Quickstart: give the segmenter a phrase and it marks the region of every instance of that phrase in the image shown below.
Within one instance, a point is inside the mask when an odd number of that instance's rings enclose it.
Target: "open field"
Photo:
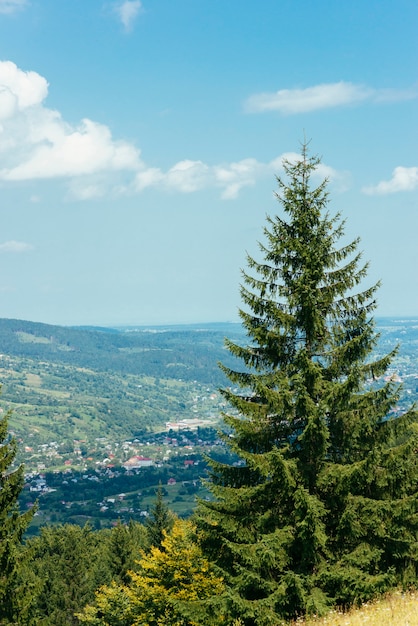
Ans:
[[[377,602],[373,603],[369,603],[360,608],[346,613],[332,612],[322,619],[313,619],[301,621],[297,621],[293,626],[418,626],[418,592],[404,593],[400,592],[396,592]]]

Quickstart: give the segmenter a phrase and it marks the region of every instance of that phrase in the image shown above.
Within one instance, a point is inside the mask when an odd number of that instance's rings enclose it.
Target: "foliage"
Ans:
[[[149,554],[142,551],[137,571],[131,573],[131,580],[128,585],[122,586],[115,583],[101,588],[97,594],[95,605],[87,607],[79,617],[81,622],[106,626],[129,626],[133,624],[151,626],[196,626],[200,625],[214,626],[225,622],[214,617],[213,605],[217,603],[217,597],[223,590],[222,579],[215,575],[209,563],[203,556],[193,537],[194,530],[190,522],[176,520],[170,533],[165,535],[161,548],[151,547]]]
[[[25,564],[21,551],[21,541],[24,533],[32,518],[35,511],[33,508],[23,513],[19,512],[18,497],[24,485],[24,471],[23,466],[13,469],[13,462],[16,455],[17,445],[15,439],[8,434],[8,422],[10,415],[6,414],[0,418],[0,624],[9,624],[23,618],[29,608],[31,598],[21,586],[20,571]]]
[[[377,343],[373,314],[377,285],[360,290],[368,268],[362,265],[357,240],[341,244],[345,226],[339,215],[331,216],[326,210],[328,202],[327,180],[313,188],[311,180],[320,165],[319,158],[309,157],[304,144],[300,160],[284,165],[288,180],[278,179],[278,198],[284,214],[267,218],[261,263],[248,256],[249,271],[243,273],[241,320],[247,334],[247,345],[226,341],[227,348],[242,364],[241,371],[222,366],[233,385],[222,392],[233,409],[224,418],[229,430],[224,439],[242,461],[232,466],[213,461],[210,486],[215,500],[201,503],[197,521],[205,554],[216,562],[229,588],[228,613],[242,618],[246,626],[277,624],[284,618],[325,611],[331,604],[346,605],[360,602],[417,575],[417,415],[413,409],[396,419],[387,418],[400,393],[393,381],[382,378],[395,352],[373,359],[371,353]]]
[[[26,542],[30,555],[30,569],[39,582],[33,609],[34,623],[49,626],[74,625],[79,623],[74,613],[94,598],[94,592],[103,581],[110,582],[111,576],[107,559],[105,535],[101,532],[94,532],[91,527],[66,524],[61,526],[50,526],[42,527],[41,535]]]
[[[146,528],[150,545],[159,548],[161,548],[165,535],[170,532],[173,526],[174,520],[173,516],[168,507],[164,502],[163,497],[163,491],[161,483],[160,483],[156,493],[155,503],[151,509],[151,516],[147,518],[146,524]]]
[[[111,579],[120,584],[127,584],[130,579],[129,571],[135,569],[135,560],[140,550],[145,549],[148,545],[149,538],[144,526],[138,522],[130,521],[129,524],[118,523],[109,533],[107,543],[107,552],[108,566]]]

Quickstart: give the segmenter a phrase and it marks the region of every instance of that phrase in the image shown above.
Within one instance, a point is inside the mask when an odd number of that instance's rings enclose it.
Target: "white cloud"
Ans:
[[[152,187],[158,185],[158,183],[164,179],[164,176],[162,172],[159,168],[147,168],[140,172],[136,175],[134,184],[135,190],[140,192],[149,187]]]
[[[15,64],[9,61],[2,61],[0,64],[0,121],[11,117],[18,112],[39,104],[46,98],[48,91],[48,84],[45,78],[33,71],[25,72],[17,68]]]
[[[363,192],[369,195],[383,195],[405,191],[412,191],[418,188],[418,167],[407,167],[397,166],[392,173],[392,178],[388,181],[381,181],[376,185],[363,188]]]
[[[102,197],[109,193],[109,180],[90,180],[90,177],[84,177],[77,179],[78,178],[73,179],[69,185],[71,196],[79,200],[89,200]]]
[[[270,111],[277,111],[283,114],[295,114],[353,104],[366,101],[377,102],[386,102],[416,98],[418,94],[417,89],[409,90],[375,89],[362,85],[358,85],[348,82],[341,81],[337,83],[322,84],[302,89],[285,89],[272,93],[265,93],[255,94],[249,97],[244,105],[247,112],[254,113]]]
[[[0,62],[0,181],[22,181],[61,178],[67,182],[72,196],[82,200],[102,197],[108,194],[117,195],[139,193],[148,188],[165,190],[180,193],[191,193],[210,188],[218,189],[223,199],[235,199],[243,188],[255,185],[257,181],[281,172],[283,157],[293,160],[301,157],[294,154],[284,154],[266,163],[249,158],[230,163],[208,164],[200,160],[183,159],[164,171],[157,167],[148,167],[141,159],[140,151],[131,143],[113,138],[110,129],[104,125],[89,119],[83,119],[76,125],[67,123],[58,111],[50,109],[44,104],[48,93],[48,84],[45,78],[34,72],[24,72],[12,62]],[[335,180],[342,178],[332,169],[321,163],[319,174]]]
[[[174,165],[167,173],[164,182],[169,187],[185,193],[197,191],[206,187],[211,175],[209,166],[205,164],[201,161],[183,160]]]
[[[0,0],[0,14],[11,14],[16,12],[24,8],[28,4],[27,0]]]
[[[142,2],[139,0],[125,0],[118,3],[114,6],[114,10],[118,16],[124,27],[126,31],[132,30],[135,21],[142,9]]]
[[[138,173],[135,182],[135,190],[140,191],[148,187],[157,187],[184,193],[190,193],[213,187],[220,188],[222,197],[226,199],[235,198],[243,186],[254,184],[257,170],[259,174],[265,169],[265,165],[259,163],[253,159],[246,159],[241,162],[211,166],[200,161],[182,160],[165,172],[157,168],[147,169]]]
[[[45,130],[44,138],[47,139],[48,130],[53,138],[53,143],[38,143],[29,158],[24,162],[10,169],[5,169],[0,173],[5,180],[23,180],[41,178],[49,178],[67,176],[79,176],[105,170],[116,170],[135,169],[138,165],[138,151],[132,146],[124,142],[113,141],[109,130],[106,126],[84,119],[77,128],[66,128],[59,116],[54,124]]]
[[[223,187],[221,197],[224,199],[235,199],[238,195],[242,188],[249,186],[253,186],[258,178],[262,178],[269,173],[272,167],[272,163],[266,164],[261,163],[251,157],[238,162],[232,163],[225,166],[215,166],[214,171],[217,185]]]
[[[136,175],[135,184],[136,191],[141,191],[148,187],[157,187],[185,193],[189,193],[212,187],[219,188],[223,199],[235,199],[244,187],[253,186],[259,180],[283,171],[283,160],[294,161],[300,159],[300,155],[293,153],[286,153],[267,163],[260,162],[253,158],[249,158],[236,162],[218,165],[209,165],[199,161],[183,160],[165,172],[157,168],[145,169]],[[341,179],[340,175],[331,167],[321,164],[318,168],[316,175],[322,178],[327,177],[334,180]]]
[[[46,79],[35,72],[24,72],[12,62],[0,62],[0,178],[4,180],[26,180],[42,178],[67,177],[82,176],[102,171],[137,170],[141,164],[139,151],[129,142],[114,140],[108,127],[85,118],[76,127],[64,121],[59,112],[44,107],[44,101],[48,92],[48,85]]]
[[[20,253],[29,251],[33,249],[31,245],[26,243],[13,240],[0,244],[0,253]]]

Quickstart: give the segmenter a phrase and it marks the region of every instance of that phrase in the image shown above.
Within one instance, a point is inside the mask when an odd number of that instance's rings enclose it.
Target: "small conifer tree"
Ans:
[[[119,522],[110,532],[107,542],[107,565],[110,571],[111,579],[118,583],[127,584],[130,579],[129,571],[135,569],[135,564],[139,551],[148,545],[148,534],[144,526],[138,522],[131,520],[127,526]]]
[[[16,456],[17,448],[16,440],[10,436],[8,429],[8,421],[11,414],[7,413],[0,418],[0,624],[17,623],[27,611],[31,599],[27,597],[26,590],[20,589],[21,581],[19,569],[23,567],[25,559],[21,547],[22,538],[34,514],[34,508],[23,513],[19,512],[18,498],[24,484],[24,470],[23,466],[13,469],[12,466]]]
[[[166,533],[171,531],[174,521],[174,516],[164,501],[163,494],[163,489],[161,483],[160,483],[156,492],[156,497],[153,505],[151,508],[151,514],[146,521],[146,529],[150,546],[152,546],[160,548]]]
[[[389,415],[400,394],[392,379],[384,383],[383,376],[396,352],[372,358],[378,339],[372,314],[376,306],[375,295],[378,286],[360,287],[368,271],[358,251],[358,240],[341,244],[345,226],[339,215],[332,216],[327,212],[328,196],[326,180],[314,187],[311,179],[321,160],[309,156],[306,143],[302,148],[300,161],[283,163],[287,180],[279,178],[277,198],[282,207],[282,214],[267,218],[261,262],[248,256],[249,271],[243,272],[241,321],[247,334],[246,345],[226,341],[227,348],[243,364],[239,370],[222,367],[233,386],[222,391],[232,409],[224,418],[230,432],[223,437],[241,461],[232,465],[212,461],[210,486],[214,501],[201,502],[197,517],[205,554],[218,565],[230,590],[226,597],[229,614],[241,618],[246,626],[280,624],[282,619],[310,613],[321,613],[331,605],[347,605],[360,602],[416,576],[418,515],[416,452],[418,448],[417,415],[413,409],[398,418]]]

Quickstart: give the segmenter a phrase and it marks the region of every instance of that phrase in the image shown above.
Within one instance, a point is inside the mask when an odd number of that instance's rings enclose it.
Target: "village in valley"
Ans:
[[[39,445],[37,467],[26,473],[26,481],[21,500],[26,507],[32,507],[36,500],[38,508],[32,526],[32,530],[45,523],[75,522],[80,524],[90,520],[97,527],[107,526],[120,520],[145,519],[149,514],[158,486],[162,484],[169,507],[182,516],[189,516],[193,510],[196,495],[207,496],[202,481],[207,474],[207,464],[205,456],[208,452],[218,458],[230,458],[224,444],[213,425],[208,427],[206,420],[192,419],[170,424],[170,430],[130,441],[112,442],[105,438],[97,438],[93,453],[83,442],[75,441],[73,454],[60,454],[58,442]],[[62,463],[53,469],[49,464],[51,460]]]
[[[39,527],[47,523],[90,523],[99,528],[132,519],[144,521],[149,514],[159,485],[163,487],[166,503],[180,516],[187,517],[193,512],[197,498],[209,497],[204,482],[208,475],[208,457],[238,464],[218,431],[222,429],[222,412],[231,410],[216,385],[196,381],[166,380],[161,377],[142,379],[142,384],[126,375],[117,379],[118,385],[110,378],[116,389],[122,382],[138,396],[133,407],[141,403],[144,411],[167,416],[165,422],[153,428],[138,428],[133,437],[121,437],[109,427],[104,435],[85,428],[87,436],[79,437],[66,434],[65,438],[46,441],[42,438],[36,421],[27,421],[28,427],[24,432],[22,424],[31,411],[42,412],[38,404],[31,405],[24,401],[11,408],[18,418],[15,434],[19,446],[18,463],[24,463],[26,480],[21,497],[22,506],[29,508],[36,502],[37,511],[28,532],[36,533]],[[384,354],[399,345],[399,351],[382,380],[367,381],[370,385],[380,385],[390,380],[401,387],[401,396],[390,414],[395,416],[404,413],[418,397],[418,322],[414,320],[385,319],[377,322],[381,336],[376,352]],[[4,369],[6,398],[8,389],[21,397],[25,392],[24,383],[17,390],[14,377],[10,386]],[[44,364],[37,363],[38,375],[26,373],[24,381],[30,382],[37,377],[42,381]],[[69,422],[74,422],[73,433],[79,432],[85,421],[70,417]],[[41,385],[36,388],[27,388],[28,397],[33,398],[33,392],[46,393]],[[63,399],[67,405],[78,398],[75,386],[70,398]],[[120,399],[113,405],[108,402],[111,427],[112,407],[120,407]],[[59,423],[68,426],[63,412]],[[89,375],[96,390],[97,379]],[[70,380],[66,369],[64,381]],[[82,371],[75,383],[80,384]],[[54,406],[52,416],[60,408]],[[120,423],[120,418],[116,415],[115,422]],[[81,409],[73,412],[82,415]],[[25,360],[25,368],[31,363]]]

